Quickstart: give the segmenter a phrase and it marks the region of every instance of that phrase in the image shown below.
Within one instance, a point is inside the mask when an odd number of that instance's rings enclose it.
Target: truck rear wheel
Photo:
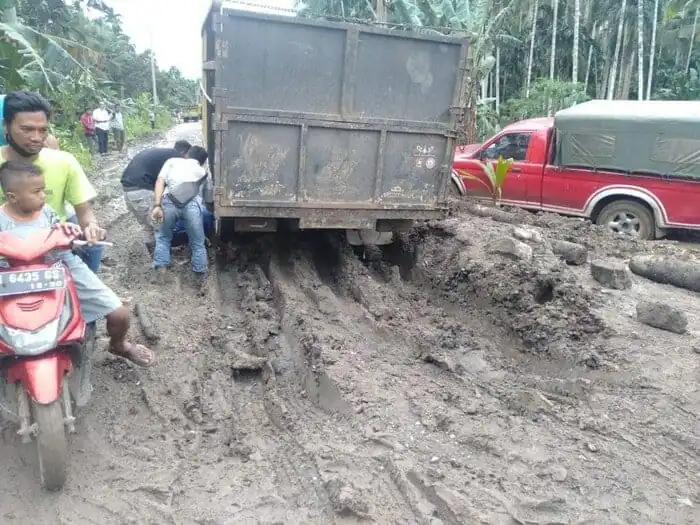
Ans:
[[[596,220],[596,224],[607,227],[611,232],[630,236],[644,240],[650,240],[654,238],[655,228],[655,222],[652,212],[644,205],[636,201],[624,199],[611,202],[605,206],[600,212]]]

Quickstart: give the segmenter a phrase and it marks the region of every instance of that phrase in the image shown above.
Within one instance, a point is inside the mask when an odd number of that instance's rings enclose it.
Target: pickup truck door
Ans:
[[[500,155],[505,159],[512,158],[514,161],[510,169],[510,173],[507,178],[502,189],[502,201],[517,204],[523,204],[527,202],[528,186],[540,181],[542,172],[542,166],[528,161],[528,153],[532,132],[514,132],[501,135],[498,139],[482,151],[482,161],[495,163]]]

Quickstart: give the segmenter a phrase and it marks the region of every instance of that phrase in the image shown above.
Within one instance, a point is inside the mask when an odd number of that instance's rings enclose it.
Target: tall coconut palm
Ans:
[[[579,57],[581,10],[580,0],[574,0],[574,11],[573,15],[574,23],[573,46],[572,55],[572,82],[578,82],[579,72]]]
[[[533,9],[532,26],[530,42],[529,56],[527,73],[526,86],[526,97],[529,97],[530,93],[530,88],[532,76],[532,70],[534,59],[534,54],[535,42],[537,31],[537,25],[539,1],[538,0],[534,0]]]
[[[624,37],[624,27],[626,7],[626,0],[621,0],[621,3],[615,48],[610,74],[608,88],[607,99],[611,100],[614,98],[617,74],[620,61],[620,56],[621,48]]]
[[[649,68],[648,69],[647,80],[646,99],[651,100],[652,81],[654,73],[654,66],[656,54],[656,47],[657,29],[659,22],[659,6],[660,0],[655,0],[654,7],[654,12],[652,20],[652,30],[650,48]]]
[[[644,54],[643,19],[644,21],[644,4],[643,0],[638,0],[637,13],[637,38],[638,48],[637,52],[638,62],[638,69],[637,73],[638,83],[638,100],[643,100],[644,92],[643,85],[644,75],[643,77]]]

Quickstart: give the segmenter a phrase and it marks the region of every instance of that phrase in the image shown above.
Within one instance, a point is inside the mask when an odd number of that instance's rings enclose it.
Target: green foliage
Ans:
[[[123,33],[119,18],[103,0],[81,0],[70,2],[63,0],[0,0],[0,11],[14,6],[16,18],[9,23],[0,23],[0,93],[23,88],[43,93],[51,103],[54,113],[52,132],[59,138],[61,147],[73,153],[85,167],[90,165],[90,155],[84,142],[79,117],[87,109],[94,109],[102,99],[110,105],[120,104],[123,109],[127,138],[136,138],[152,132],[148,116],[151,109],[156,110],[158,129],[170,124],[170,109],[196,102],[198,85],[195,80],[184,78],[178,69],[172,68],[166,71],[157,70],[158,107],[153,106],[151,98],[151,52],[137,53],[129,37]],[[95,19],[88,18],[83,10],[85,6],[99,10],[102,16]]]
[[[481,184],[489,190],[496,205],[500,205],[502,196],[502,189],[510,172],[510,169],[514,161],[513,158],[505,159],[501,156],[494,162],[486,162],[482,163],[482,169],[486,177],[488,182],[477,176],[458,169],[459,174],[465,178],[475,181]]]
[[[504,104],[501,114],[503,119],[508,122],[550,115],[561,109],[567,108],[590,99],[581,83],[573,83],[541,78],[531,84],[529,97],[526,96],[524,87],[519,97],[510,99]]]

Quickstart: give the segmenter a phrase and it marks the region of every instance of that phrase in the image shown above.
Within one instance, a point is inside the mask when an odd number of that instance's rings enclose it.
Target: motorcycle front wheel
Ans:
[[[50,404],[44,405],[31,401],[31,409],[34,422],[37,426],[36,440],[42,488],[52,491],[61,489],[66,482],[69,459],[67,439],[61,400],[60,398]]]

